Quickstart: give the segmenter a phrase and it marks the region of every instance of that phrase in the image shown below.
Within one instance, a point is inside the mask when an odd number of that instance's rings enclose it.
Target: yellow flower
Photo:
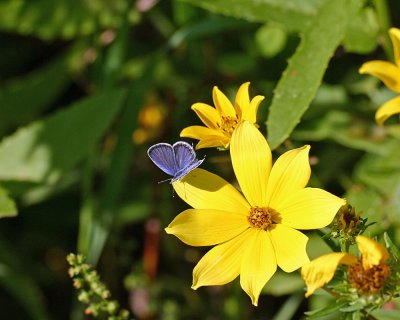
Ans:
[[[238,124],[245,120],[255,124],[259,105],[264,98],[263,96],[256,96],[250,101],[248,89],[251,82],[247,82],[242,84],[237,93],[234,106],[224,94],[215,86],[213,89],[213,99],[215,108],[203,103],[195,103],[191,107],[206,126],[191,126],[186,128],[181,131],[180,136],[183,137],[193,138],[199,140],[196,149],[211,147],[219,147],[228,148],[229,146],[232,134]]]
[[[359,70],[360,74],[370,74],[380,79],[390,89],[400,94],[400,29],[392,28],[389,31],[394,50],[395,64],[387,61],[375,60],[363,64]],[[400,96],[399,96],[383,104],[378,110],[375,115],[375,119],[380,126],[391,116],[397,113],[400,113]]]
[[[286,272],[292,272],[309,261],[306,251],[308,237],[296,229],[312,229],[324,227],[329,224],[345,201],[321,189],[315,188],[306,188],[311,172],[308,158],[309,146],[291,150],[280,156],[273,166],[271,152],[266,140],[254,125],[246,121],[237,126],[232,136],[230,152],[234,171],[243,194],[223,179],[203,169],[195,169],[179,181],[172,183],[176,193],[194,209],[189,209],[179,214],[166,229],[166,233],[173,234],[186,244],[194,246],[208,246],[215,245],[198,263],[193,271],[193,290],[203,286],[225,284],[233,280],[240,274],[240,285],[250,297],[253,304],[257,305],[261,290],[275,272],[278,266]]]
[[[377,242],[365,236],[357,236],[356,241],[361,255],[360,259],[353,255],[348,253],[331,253],[320,257],[303,266],[301,272],[303,278],[307,286],[306,298],[308,297],[318,289],[322,287],[332,279],[339,264],[344,264],[349,266],[348,271],[348,281],[362,294],[374,293],[382,287],[384,281],[389,274],[389,270],[385,262],[389,257],[387,250]]]

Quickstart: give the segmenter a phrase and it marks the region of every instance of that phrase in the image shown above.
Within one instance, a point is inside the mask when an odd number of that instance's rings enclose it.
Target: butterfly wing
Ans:
[[[186,167],[177,172],[172,180],[172,182],[173,182],[182,178],[188,174],[190,172],[201,165],[201,163],[205,160],[203,159],[199,160],[196,160],[192,163]]]
[[[195,161],[196,161],[196,154],[193,148],[193,146],[186,142],[182,141],[177,141],[173,146],[174,153],[175,155],[175,159],[178,171],[182,170],[183,169]]]
[[[177,141],[173,146],[175,156],[175,160],[177,165],[177,170],[172,181],[178,180],[182,178],[191,171],[199,166],[205,159],[197,160],[196,154],[194,150],[192,145],[183,141]]]
[[[173,146],[167,143],[159,143],[150,147],[147,152],[149,157],[161,170],[170,175],[175,177],[176,173],[179,171],[175,160],[175,155],[174,151]]]

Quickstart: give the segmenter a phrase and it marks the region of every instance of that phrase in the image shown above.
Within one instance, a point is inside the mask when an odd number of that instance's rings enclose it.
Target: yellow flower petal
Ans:
[[[195,209],[211,209],[241,213],[247,216],[251,207],[237,189],[220,177],[205,170],[198,168],[189,173],[183,178],[172,183],[176,193],[187,203]]]
[[[218,87],[214,86],[213,91],[213,98],[214,104],[217,110],[222,117],[222,115],[227,116],[236,117],[236,113],[234,108],[229,100],[218,88]]]
[[[305,187],[310,177],[311,173],[308,156],[310,148],[311,147],[307,145],[300,148],[288,151],[279,157],[275,163],[271,171],[268,183],[267,192],[267,205],[272,208],[276,209],[279,205],[283,201],[294,192]]]
[[[309,262],[306,250],[306,246],[308,241],[308,237],[299,231],[292,228],[278,224],[269,230],[271,238],[274,248],[276,256],[277,264],[283,271],[287,272],[291,272],[301,267],[305,264]]]
[[[230,141],[229,137],[225,137],[223,138],[216,136],[209,136],[209,137],[202,139],[198,142],[195,148],[196,150],[204,148],[217,147],[228,149]]]
[[[168,234],[172,234],[179,238],[183,242],[192,246],[207,246],[221,243],[231,239],[241,233],[249,227],[248,221],[245,215],[232,212],[206,209],[188,209],[177,216],[169,225],[165,230]]]
[[[324,190],[316,188],[305,188],[288,195],[287,199],[277,205],[275,209],[280,213],[280,224],[288,226],[297,229],[317,229],[322,228],[330,224],[338,211],[346,202],[346,201]]]
[[[232,163],[235,174],[242,191],[246,198],[252,206],[266,206],[266,190],[268,178],[271,167],[271,152],[266,140],[260,132],[253,125],[246,121],[244,121],[236,128],[232,136],[230,150]]]
[[[185,128],[181,131],[180,136],[183,137],[193,138],[199,140],[198,144],[196,145],[196,149],[208,147],[224,147],[229,145],[230,138],[224,135],[219,131],[201,126],[192,126]]]
[[[356,238],[357,245],[361,254],[362,263],[364,269],[368,269],[375,265],[379,265],[383,261],[389,260],[389,255],[386,249],[382,245],[368,237],[359,235]]]
[[[273,246],[267,232],[257,229],[252,229],[247,239],[243,253],[242,263],[240,271],[240,284],[244,291],[250,296],[253,305],[258,306],[258,300],[261,290],[276,271],[277,265]]]
[[[391,28],[389,31],[390,36],[393,46],[394,52],[394,56],[396,65],[400,67],[400,29],[395,28]]]
[[[246,120],[254,124],[256,123],[257,114],[258,108],[261,102],[265,98],[262,96],[255,96],[250,102],[249,93],[249,88],[250,82],[245,82],[247,83],[242,84],[237,93],[235,101],[235,109],[238,115],[240,120]]]
[[[390,117],[395,114],[396,114],[400,113],[400,96],[393,99],[392,99],[380,106],[375,115],[375,119],[378,124],[381,125]]]
[[[260,103],[264,100],[265,97],[263,96],[258,95],[251,100],[250,105],[246,111],[246,112],[243,117],[243,120],[247,120],[251,122],[252,123],[256,123],[257,114]]]
[[[332,279],[339,264],[353,264],[357,262],[357,258],[351,254],[345,253],[331,253],[322,256],[303,266],[301,270],[301,274],[307,286],[307,291],[305,295],[307,297],[314,293],[317,289],[322,287]]]
[[[185,137],[192,138],[200,140],[201,139],[207,138],[211,136],[216,137],[214,138],[224,139],[225,137],[220,131],[202,126],[190,126],[183,129],[180,134],[181,137]]]
[[[217,110],[214,108],[206,104],[202,103],[196,103],[192,105],[191,109],[195,111],[195,112],[203,123],[208,127],[214,129],[218,129],[218,125],[216,124],[220,124],[221,120],[221,118]]]
[[[359,73],[364,74],[369,74],[374,76],[378,78],[390,89],[396,92],[400,92],[400,68],[395,65],[391,63],[386,61],[375,60],[368,62],[364,63],[359,70]]]
[[[237,92],[235,100],[235,106],[234,106],[239,119],[244,120],[243,115],[243,114],[247,112],[244,110],[248,109],[248,107],[250,103],[249,92],[249,88],[250,82],[246,82],[241,85]]]
[[[249,228],[248,230],[229,241],[216,246],[206,253],[193,270],[193,280],[192,289],[196,289],[202,286],[217,285],[225,284],[235,279],[239,275],[243,253],[243,249],[249,236],[250,230]]]

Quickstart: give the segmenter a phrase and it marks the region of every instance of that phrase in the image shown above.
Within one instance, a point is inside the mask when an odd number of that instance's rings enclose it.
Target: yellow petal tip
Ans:
[[[195,286],[194,283],[191,287],[191,289],[196,290],[201,286],[196,284]]]
[[[172,229],[173,228],[167,227],[164,229],[167,234],[173,234]]]

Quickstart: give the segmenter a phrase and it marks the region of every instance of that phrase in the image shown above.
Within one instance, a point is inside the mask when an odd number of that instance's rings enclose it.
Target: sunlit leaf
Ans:
[[[0,186],[0,218],[3,217],[9,217],[16,216],[17,214],[17,210],[16,205],[13,199],[12,199],[8,196],[7,191]]]
[[[299,122],[303,114],[307,109],[316,93],[328,64],[331,57],[343,38],[348,25],[358,11],[363,1],[357,0],[338,0],[328,2],[322,7],[317,16],[313,19],[308,27],[302,35],[301,42],[296,51],[289,61],[288,65],[275,90],[267,123],[268,133],[268,138],[271,148],[275,148],[288,138],[292,131]]]
[[[19,130],[12,135],[0,142],[0,180],[6,180],[41,182],[48,182],[55,181],[62,173],[75,165],[87,155],[108,128],[121,107],[124,91],[114,91],[96,95],[92,97],[82,100],[63,110],[42,120],[33,123]]]

